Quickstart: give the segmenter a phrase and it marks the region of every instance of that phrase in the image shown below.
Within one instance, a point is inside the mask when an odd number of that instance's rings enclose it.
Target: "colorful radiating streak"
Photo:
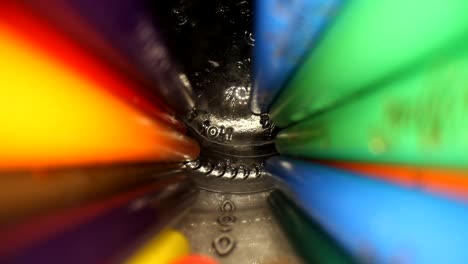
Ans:
[[[273,158],[267,161],[266,167],[279,181],[281,186],[289,193],[305,212],[349,252],[372,263],[410,263],[414,264],[463,263],[468,262],[468,252],[464,250],[465,241],[468,234],[465,227],[468,217],[468,208],[465,204],[452,201],[418,191],[397,186],[349,172],[306,162],[282,158]]]
[[[3,251],[0,260],[4,263],[92,263],[112,263],[118,260],[123,260],[125,254],[129,254],[136,249],[141,242],[146,240],[148,235],[165,227],[171,219],[187,208],[195,198],[196,194],[194,185],[188,182],[169,185],[167,182],[154,184],[128,193],[119,195],[105,200],[67,211],[38,219],[28,225],[6,230],[3,234],[20,248],[8,246],[2,247]]]
[[[79,74],[59,61],[52,58],[39,47],[33,44],[13,27],[8,24],[0,22],[0,95],[0,169],[37,168],[52,166],[63,166],[114,162],[119,161],[179,161],[196,158],[200,150],[196,142],[131,107],[113,96],[103,87],[93,80]]]
[[[395,79],[404,78],[405,74],[419,68],[419,63],[425,59],[438,59],[440,51],[449,50],[455,45],[463,46],[468,36],[468,21],[466,17],[468,10],[468,2],[463,0],[436,1],[417,0],[409,2],[404,0],[386,0],[380,1],[364,0],[362,1],[353,1],[345,5],[337,18],[324,34],[323,38],[307,57],[304,63],[272,106],[271,113],[272,118],[279,127],[285,127],[301,120],[312,114],[344,102],[361,93],[368,92]]]
[[[307,51],[318,42],[321,34],[329,23],[335,16],[339,8],[342,4],[342,0],[306,0],[292,1],[270,0],[256,0],[255,33],[254,60],[254,83],[252,91],[251,102],[250,108],[253,112],[258,114],[267,112],[271,103],[282,87],[301,61]]]
[[[164,177],[180,172],[182,169],[179,163],[158,163],[156,164],[140,164],[136,165],[104,166],[88,168],[71,168],[37,172],[9,172],[0,174],[0,227],[52,211],[80,205],[84,203],[104,198],[117,193],[150,183],[159,176]]]
[[[155,84],[152,90],[163,98],[165,102],[179,114],[185,114],[194,108],[194,100],[191,88],[186,79],[181,73],[177,66],[172,59],[170,53],[161,36],[160,31],[156,26],[148,8],[146,1],[121,0],[115,1],[61,0],[51,4],[57,5],[66,10],[73,10],[75,15],[86,24],[91,25],[96,31],[100,33],[107,43],[111,43],[116,48],[123,54],[133,66],[137,68]],[[32,0],[32,2],[38,4],[46,2],[41,0]]]
[[[425,62],[418,71],[411,72],[404,78],[390,82],[372,93],[365,95],[320,115],[306,120],[280,132],[276,140],[277,148],[281,154],[324,159],[363,161],[431,166],[468,167],[468,158],[465,154],[468,147],[468,139],[466,135],[468,124],[465,117],[468,113],[467,97],[468,93],[468,49],[464,43],[462,47],[442,55],[437,60]]]
[[[186,237],[181,233],[175,230],[168,229],[163,231],[155,237],[151,239],[140,249],[132,256],[123,263],[128,264],[144,264],[151,263],[166,264],[170,264],[174,261],[183,256],[189,254],[190,250],[190,245]]]
[[[76,72],[83,75],[97,83],[114,95],[124,100],[129,104],[143,111],[149,115],[170,125],[182,131],[185,131],[185,126],[171,115],[164,112],[159,99],[152,95],[136,81],[115,70],[92,54],[81,45],[75,42],[69,37],[54,29],[52,24],[48,23],[22,5],[18,2],[1,5],[0,10],[1,21],[14,27],[16,32],[23,34],[24,38],[27,38],[28,42],[39,47],[51,57],[57,60],[71,68]]]
[[[352,162],[340,161],[320,161],[322,164],[344,169],[365,175],[398,183],[408,187],[416,188],[454,198],[463,200],[464,201],[468,200],[468,171],[464,170],[448,169],[428,167],[402,166],[373,163]]]
[[[270,195],[268,199],[269,204],[277,220],[281,225],[290,240],[296,251],[303,259],[305,263],[322,263],[347,264],[358,263],[349,254],[339,247],[335,241],[315,223],[302,212],[278,190],[274,190]]]

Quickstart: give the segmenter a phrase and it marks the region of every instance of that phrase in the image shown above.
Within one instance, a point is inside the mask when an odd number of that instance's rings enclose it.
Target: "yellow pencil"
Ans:
[[[168,264],[181,257],[181,256],[188,255],[190,251],[190,246],[188,241],[183,234],[177,231],[170,229],[166,229],[150,240],[138,251],[132,256],[123,263],[128,264],[146,264],[150,263],[159,264]]]

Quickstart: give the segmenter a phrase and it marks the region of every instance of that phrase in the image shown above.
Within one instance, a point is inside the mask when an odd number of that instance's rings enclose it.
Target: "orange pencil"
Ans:
[[[214,259],[210,257],[202,255],[198,255],[192,254],[194,255],[190,255],[182,257],[170,263],[171,264],[217,264],[218,262]]]
[[[71,166],[76,165],[142,161],[182,161],[196,158],[199,153],[199,147],[197,143],[152,117],[138,110],[111,94],[103,84],[79,73],[74,68],[51,56],[40,47],[33,43],[13,26],[3,21],[0,16],[0,89],[0,170]]]
[[[351,162],[341,161],[319,161],[323,164],[351,171],[368,176],[377,178],[397,183],[409,187],[417,188],[463,200],[468,199],[468,171],[456,169],[438,168],[412,166],[392,165],[372,163]]]

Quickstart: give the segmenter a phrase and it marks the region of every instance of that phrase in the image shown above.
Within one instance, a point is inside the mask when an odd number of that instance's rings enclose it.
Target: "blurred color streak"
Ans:
[[[185,131],[185,127],[183,123],[170,114],[166,113],[162,110],[164,106],[159,103],[160,100],[156,100],[154,95],[151,95],[140,83],[116,70],[90,52],[81,45],[68,36],[55,29],[52,24],[36,15],[18,1],[13,3],[5,4],[0,5],[0,10],[1,22],[10,25],[30,43],[37,46],[51,57],[72,69],[76,72],[87,77],[100,85],[107,90],[113,95],[122,99],[127,103],[151,116],[168,124],[181,131]]]
[[[178,258],[189,254],[190,250],[190,245],[187,239],[183,234],[175,230],[167,229],[162,231],[156,236],[152,238],[135,253],[128,259],[123,263],[128,264],[146,264],[150,263],[165,264],[170,264]]]
[[[358,162],[336,161],[319,161],[319,163],[355,172],[364,175],[397,183],[409,187],[423,190],[464,201],[468,201],[468,170],[447,169],[432,167],[403,166],[383,164]]]
[[[328,24],[335,16],[342,4],[342,0],[298,0],[294,1],[272,0],[256,0],[254,63],[254,83],[252,91],[250,109],[257,114],[268,112],[269,107],[280,90],[286,83],[289,77],[302,61],[305,53],[318,43],[321,33],[326,30]]]
[[[195,198],[196,192],[194,186],[191,182],[187,182],[187,178],[182,176],[177,178],[173,177],[169,179],[97,202],[32,220],[17,227],[7,229],[2,232],[2,237],[9,242],[0,244],[0,262],[5,263],[110,263],[124,259],[126,255],[131,254],[140,244],[166,226],[168,222],[181,215]]]
[[[321,263],[344,264],[350,264],[357,263],[349,254],[339,247],[335,241],[312,220],[305,215],[290,201],[279,190],[275,190],[270,195],[268,199],[269,204],[277,221],[278,221],[294,247],[298,255],[302,257],[305,263]]]
[[[468,220],[468,207],[464,204],[434,196],[413,189],[409,189],[349,172],[302,161],[275,157],[267,161],[266,169],[278,179],[281,186],[298,204],[307,214],[319,224],[347,250],[366,263],[410,263],[415,264],[464,263],[468,262],[468,251],[464,250],[468,232],[465,227]]]
[[[166,103],[179,114],[187,114],[194,106],[192,90],[189,84],[173,61],[171,56],[147,8],[149,4],[146,0],[135,1],[131,0],[106,1],[80,0],[61,0],[55,1],[33,0],[25,0],[30,6],[34,7],[53,20],[63,22],[62,28],[67,28],[67,32],[90,32],[89,28],[95,31],[87,34],[98,34],[105,47],[110,46],[116,48],[119,54],[123,55],[132,67],[136,69],[152,82],[152,91],[163,98]],[[70,13],[71,17],[65,16],[62,12]],[[102,45],[95,48],[103,51]],[[49,10],[56,10],[61,12],[52,12]],[[86,43],[90,46],[94,43]]]
[[[156,164],[142,164],[71,168],[29,172],[18,172],[0,173],[0,228],[23,221],[29,217],[40,215],[53,211],[81,205],[88,202],[104,198],[114,194],[147,184],[153,181],[182,171],[181,165],[176,163],[160,163]]]
[[[464,168],[468,166],[468,157],[466,153],[468,146],[466,117],[468,113],[468,49],[464,41],[459,47],[441,55],[437,59],[425,61],[417,70],[407,73],[405,77],[384,84],[372,93],[364,95],[329,111],[301,122],[280,132],[276,140],[277,149],[281,154],[322,159],[357,161],[402,164],[439,167]]]
[[[304,63],[274,103],[270,111],[273,119],[279,127],[285,127],[302,120],[310,115],[343,103],[362,93],[370,92],[388,82],[405,76],[409,72],[419,69],[421,61],[439,58],[441,52],[451,50],[454,45],[465,46],[468,35],[468,21],[466,17],[468,10],[468,2],[464,0],[439,1],[435,0],[416,0],[412,1],[398,0],[364,0],[353,1],[345,5],[337,18],[324,34],[322,40],[307,56]]]
[[[71,68],[50,56],[39,47],[30,42],[12,26],[0,21],[0,56],[4,59],[0,60],[0,121],[2,128],[0,132],[0,170],[37,168],[138,161],[182,161],[196,158],[199,153],[198,144],[173,129],[133,108],[110,94],[105,87],[91,79],[81,75]]]

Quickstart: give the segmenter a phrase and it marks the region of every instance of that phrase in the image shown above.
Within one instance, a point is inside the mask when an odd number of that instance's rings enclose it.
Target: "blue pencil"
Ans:
[[[293,197],[309,216],[313,218],[347,250],[360,258],[373,263],[406,263],[417,264],[468,263],[468,252],[465,248],[468,235],[466,224],[468,220],[468,207],[464,204],[451,201],[416,190],[412,190],[365,177],[361,177],[357,174],[329,167],[321,166],[308,162],[284,158],[272,158],[267,163],[266,167],[279,181],[281,186]]]
[[[256,6],[255,29],[254,66],[254,81],[251,99],[251,110],[258,114],[267,112],[269,106],[300,62],[302,58],[319,39],[320,35],[335,15],[342,3],[342,0],[297,0],[293,1],[275,0],[256,0]]]

